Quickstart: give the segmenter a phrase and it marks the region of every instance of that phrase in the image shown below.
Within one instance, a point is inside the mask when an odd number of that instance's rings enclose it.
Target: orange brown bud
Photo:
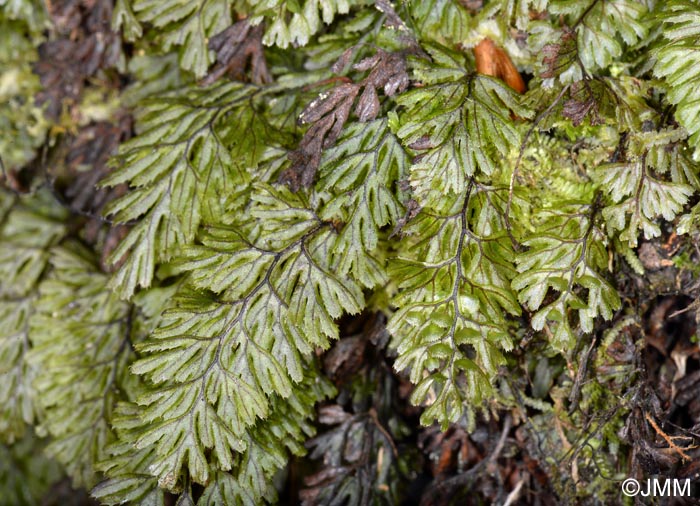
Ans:
[[[525,84],[520,74],[505,51],[497,46],[492,40],[485,37],[473,50],[476,61],[476,68],[478,73],[498,78],[504,81],[507,85],[520,94],[524,93],[526,89]]]

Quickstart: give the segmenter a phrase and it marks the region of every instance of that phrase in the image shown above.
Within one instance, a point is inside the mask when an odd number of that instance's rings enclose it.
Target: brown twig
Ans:
[[[684,461],[689,461],[693,459],[684,452],[684,450],[697,448],[697,445],[692,445],[685,448],[680,447],[674,443],[674,439],[692,439],[687,436],[670,436],[663,431],[649,413],[645,413],[645,418],[655,430],[657,434],[663,438],[671,449],[677,453]]]
[[[571,404],[567,413],[572,414],[577,409],[580,399],[582,385],[587,374],[588,366],[589,361],[594,348],[597,342],[597,337],[594,336],[588,348],[584,354],[580,362],[579,369],[576,375],[574,382],[569,398]]]
[[[379,420],[377,414],[376,409],[373,407],[369,409],[368,414],[374,424],[384,437],[385,439],[390,445],[392,449],[392,452],[395,458],[398,458],[399,454],[392,437],[388,432],[383,426]]]

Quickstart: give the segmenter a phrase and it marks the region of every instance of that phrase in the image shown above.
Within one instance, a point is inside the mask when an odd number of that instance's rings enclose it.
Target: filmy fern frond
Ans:
[[[572,349],[576,342],[570,321],[570,309],[578,312],[578,324],[583,332],[591,332],[595,318],[600,315],[607,319],[612,318],[612,312],[620,307],[620,298],[616,291],[600,273],[607,265],[607,254],[604,235],[595,223],[595,215],[599,210],[595,202],[592,206],[560,205],[554,210],[544,210],[532,220],[536,224],[534,233],[522,243],[530,249],[518,255],[516,259],[519,275],[513,279],[512,287],[518,291],[520,301],[531,310],[537,311],[532,318],[532,325],[535,330],[542,330],[548,321],[553,323],[552,346],[561,351]],[[550,288],[557,292],[556,298],[545,303],[545,299]]]
[[[19,198],[8,192],[0,190],[0,279],[0,440],[11,442],[23,435],[26,425],[35,422],[37,401],[33,385],[36,369],[27,363],[26,356],[31,347],[30,336],[30,319],[34,312],[38,293],[38,284],[48,265],[50,248],[58,242],[67,231],[61,220],[65,215],[46,192],[41,192],[33,198]]]
[[[330,24],[338,14],[347,14],[352,6],[368,4],[367,0],[304,0],[300,2],[296,0],[264,0],[248,2],[250,6],[248,14],[252,17],[252,23],[260,22],[261,18],[267,20],[269,24],[262,41],[267,45],[274,45],[281,48],[286,48],[291,44],[302,46],[306,45],[311,37],[321,30],[324,24]]]
[[[272,477],[286,464],[288,451],[298,455],[304,455],[303,441],[314,433],[314,428],[310,421],[314,413],[313,405],[333,393],[333,387],[326,381],[316,381],[317,369],[311,364],[307,364],[306,375],[295,391],[286,399],[274,394],[270,399],[270,413],[267,418],[258,420],[241,437],[242,451],[232,454],[232,462],[229,470],[223,470],[214,462],[206,462],[209,477],[197,505],[249,505],[275,501],[276,491],[272,484]],[[101,468],[111,477],[94,488],[92,494],[105,504],[114,505],[123,503],[124,498],[144,504],[163,505],[164,492],[155,478],[164,456],[158,453],[158,445],[150,444],[137,448],[127,442],[139,439],[143,434],[144,421],[142,408],[132,403],[120,403],[115,412],[114,423],[119,438],[108,446],[107,452],[111,455],[101,463]],[[188,479],[183,483],[170,483],[171,489],[180,494],[183,501],[192,496]]]
[[[260,221],[208,227],[200,236],[201,245],[184,248],[182,259],[176,264],[179,271],[190,272],[191,289],[183,289],[165,314],[163,322],[147,341],[136,347],[142,357],[132,366],[132,371],[145,377],[154,386],[138,399],[145,410],[141,417],[146,427],[136,443],[140,448],[156,444],[158,457],[151,470],[162,486],[172,489],[184,465],[194,481],[205,484],[211,475],[205,451],[221,470],[232,470],[235,455],[247,450],[246,435],[257,419],[271,417],[270,396],[277,395],[286,400],[297,389],[292,386],[303,379],[306,361],[314,346],[327,347],[329,338],[337,338],[337,328],[334,322],[343,312],[358,313],[363,303],[363,295],[357,284],[332,272],[326,261],[335,236],[307,207],[302,198],[287,191],[257,184],[249,213]]]
[[[138,124],[140,135],[122,145],[115,161],[117,168],[102,184],[113,185],[128,182],[132,190],[109,206],[107,211],[118,222],[138,221],[110,258],[116,263],[128,253],[126,260],[116,273],[111,285],[125,298],[130,297],[138,286],[147,287],[151,284],[156,263],[169,259],[179,247],[191,243],[202,220],[213,220],[224,212],[222,208],[226,193],[249,180],[247,169],[255,165],[262,152],[266,126],[250,104],[257,88],[238,84],[224,83],[211,88],[182,90],[144,105],[144,113]]]
[[[652,176],[644,162],[640,160],[633,164],[611,164],[601,168],[602,183],[612,189],[612,197],[617,204],[608,207],[602,212],[613,230],[621,230],[620,238],[629,242],[630,246],[636,246],[638,229],[643,230],[645,238],[658,237],[661,233],[660,227],[655,221],[659,216],[671,221],[683,207],[693,190],[687,185],[665,182]]]
[[[176,0],[119,0],[115,11],[114,26],[118,29],[122,25],[131,40],[141,36],[143,29],[141,23],[152,25],[157,30],[161,46],[167,50],[177,46],[180,54],[180,64],[183,68],[192,72],[199,78],[204,76],[213,60],[207,45],[209,39],[232,24],[232,0],[198,0],[191,2]]]
[[[532,113],[521,105],[512,90],[503,82],[490,77],[468,74],[462,55],[440,48],[433,48],[431,54],[435,63],[417,62],[415,73],[426,85],[399,96],[397,102],[405,108],[397,134],[405,146],[417,153],[410,171],[410,179],[420,205],[428,205],[448,192],[462,194],[466,192],[469,178],[479,171],[488,175],[492,174],[511,150],[520,143],[520,133],[510,119],[511,111],[522,117],[529,117]]]
[[[384,260],[374,256],[383,227],[396,224],[402,213],[403,207],[396,194],[398,182],[407,176],[408,156],[390,130],[387,120],[377,120],[368,124],[356,123],[351,125],[333,148],[327,151],[320,168],[320,179],[316,188],[330,192],[334,195],[320,212],[320,217],[326,220],[338,220],[343,224],[332,252],[341,275],[349,274],[364,286],[370,288],[386,282]]]
[[[647,323],[666,302],[653,291],[673,281],[692,298],[697,288],[688,281],[700,253],[692,248],[700,230],[700,0],[424,0],[68,0],[43,4],[37,0],[0,0],[0,187],[0,247],[0,499],[34,505],[42,492],[28,493],[4,460],[40,467],[26,482],[43,492],[50,474],[85,488],[102,504],[255,506],[278,501],[280,471],[309,447],[326,466],[310,477],[298,500],[316,504],[401,502],[421,465],[447,477],[455,457],[467,449],[475,474],[495,464],[470,450],[492,450],[474,434],[477,410],[503,431],[494,456],[513,432],[523,436],[518,452],[543,447],[559,462],[562,437],[582,447],[568,453],[581,473],[559,488],[570,469],[556,469],[551,479],[521,482],[523,495],[554,488],[564,502],[584,501],[614,481],[593,476],[592,464],[612,473],[622,465],[622,427],[643,432],[645,405],[632,409],[630,423],[604,405],[617,398],[645,404],[653,395],[629,395],[647,373],[635,375],[641,335],[628,322]],[[636,305],[619,310],[629,300],[647,301],[655,308],[643,316]],[[419,411],[423,425],[437,423],[450,434],[412,426]],[[655,452],[648,457],[666,467],[675,452]],[[316,421],[336,427],[311,442]],[[487,502],[498,501],[489,482],[479,489]],[[57,466],[27,455],[41,447]],[[414,456],[443,452],[436,465]],[[599,341],[603,319],[616,333]],[[544,436],[535,445],[523,419]],[[694,409],[664,397],[662,405]],[[590,425],[596,410],[612,413]],[[676,400],[688,397],[679,379]],[[332,396],[336,399],[316,412],[316,404]],[[538,457],[543,471],[556,466]],[[635,269],[616,268],[623,258]],[[570,351],[587,348],[579,361]],[[426,488],[437,492],[449,479]]]
[[[113,438],[110,422],[113,405],[119,397],[131,353],[131,310],[129,305],[119,300],[107,286],[108,277],[102,274],[89,253],[73,244],[64,247],[54,248],[51,253],[52,273],[40,284],[37,314],[32,317],[30,330],[33,347],[26,360],[37,369],[35,384],[43,416],[43,427],[54,437],[46,452],[63,464],[77,486],[92,486],[96,479],[94,464],[102,459],[105,445]]]
[[[96,465],[109,479],[104,480],[91,490],[91,494],[104,504],[115,505],[128,501],[151,506],[163,506],[165,502],[165,491],[158,487],[157,479],[148,472],[156,457],[155,450],[152,446],[141,449],[135,448],[132,442],[138,437],[139,417],[140,409],[136,404],[128,402],[120,402],[115,406],[112,417],[112,426],[117,436],[105,449],[105,458]]]
[[[697,44],[700,39],[700,13],[697,2],[681,0],[676,0],[657,5],[663,12],[654,14],[664,20],[663,36],[666,40],[654,53],[656,60],[654,67],[654,73],[665,80],[668,86],[667,93],[667,100],[677,107],[675,117],[690,135],[689,142],[694,148],[694,160],[700,159],[700,102],[697,98],[697,89],[700,82],[700,51]]]
[[[532,18],[531,13],[545,12],[548,7],[548,0],[500,0],[499,13],[508,20],[510,25],[514,26],[521,30],[525,30]]]
[[[460,42],[466,39],[472,26],[475,22],[474,18],[470,16],[467,10],[460,2],[453,0],[429,0],[418,2],[411,2],[406,4],[410,18],[410,23],[422,39],[429,40],[447,45]]]
[[[411,401],[428,405],[421,418],[424,424],[436,419],[444,426],[460,418],[465,409],[472,409],[491,393],[491,380],[504,360],[503,351],[512,347],[505,314],[520,314],[520,307],[509,282],[514,273],[512,265],[514,254],[502,220],[507,192],[478,185],[472,180],[465,195],[454,200],[451,208],[439,214],[424,209],[406,230],[407,238],[399,257],[394,261],[390,273],[401,289],[392,302],[400,309],[390,319],[388,328],[394,337],[393,345],[398,351],[395,368],[410,371],[411,381],[417,384]]]
[[[579,56],[584,67],[590,72],[609,67],[611,63],[620,57],[623,51],[622,42],[630,46],[647,36],[648,28],[645,18],[647,11],[645,3],[632,0],[592,0],[585,2],[572,2],[565,0],[554,0],[549,2],[549,9],[552,14],[569,15],[572,23],[576,23]]]

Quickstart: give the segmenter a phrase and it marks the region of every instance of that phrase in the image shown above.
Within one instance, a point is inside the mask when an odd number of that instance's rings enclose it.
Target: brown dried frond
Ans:
[[[250,71],[249,80],[256,84],[265,84],[271,82],[272,78],[267,67],[262,41],[263,31],[263,24],[251,26],[247,19],[241,19],[210,39],[208,48],[216,53],[216,63],[200,84],[205,86],[211,84],[226,74],[234,80],[242,81],[246,79],[246,72]]]
[[[288,154],[292,164],[279,176],[279,182],[287,184],[293,191],[312,185],[321,160],[322,150],[334,144],[351,112],[354,112],[360,121],[370,121],[376,118],[380,111],[380,102],[378,90],[382,90],[385,96],[393,96],[404,91],[408,87],[409,81],[404,55],[386,52],[380,49],[373,55],[363,59],[352,67],[356,71],[369,71],[368,75],[359,82],[345,82],[323,93],[306,107],[299,117],[301,123],[311,124],[301,141],[298,148]],[[333,71],[340,71],[348,65],[352,53],[349,49],[343,53],[333,67]]]

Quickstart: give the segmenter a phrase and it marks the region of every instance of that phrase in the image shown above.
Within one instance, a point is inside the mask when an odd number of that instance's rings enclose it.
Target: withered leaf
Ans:
[[[337,404],[326,406],[324,406],[319,409],[319,416],[318,418],[319,422],[325,425],[336,425],[344,422],[353,416],[344,410],[343,407]]]
[[[384,51],[380,51],[371,56],[365,58],[353,66],[354,69],[360,71],[366,71],[371,69],[376,66],[379,62],[381,58],[381,53]]]
[[[378,95],[376,91],[373,87],[365,87],[365,88],[358,101],[356,110],[359,120],[365,122],[377,117],[380,107],[380,103]]]
[[[323,362],[325,371],[331,378],[344,380],[349,376],[357,372],[364,364],[364,355],[367,342],[363,335],[346,337],[337,341],[331,349],[326,355]]]
[[[588,114],[595,109],[596,103],[594,99],[590,98],[580,101],[576,99],[570,99],[564,102],[562,110],[562,115],[567,118],[571,119],[574,126],[580,125]]]
[[[55,120],[59,117],[65,101],[75,102],[81,94],[87,78],[96,74],[98,70],[115,66],[119,59],[121,51],[121,43],[118,34],[111,31],[110,24],[112,13],[112,3],[106,0],[63,0],[49,3],[49,14],[59,37],[43,43],[39,46],[39,60],[34,64],[33,69],[40,79],[43,89],[36,95],[36,100],[39,105],[49,102],[45,114]]]
[[[587,116],[592,125],[601,124],[603,120],[600,117],[598,113],[599,107],[599,98],[594,91],[592,85],[585,81],[583,82],[579,81],[571,86],[570,93],[571,98],[565,101],[562,107],[562,115],[571,120],[575,126],[580,125]]]
[[[266,61],[262,42],[263,30],[262,23],[252,27],[247,19],[242,19],[211,38],[208,45],[209,49],[216,53],[216,63],[205,78],[199,83],[204,86],[210,85],[224,75],[228,75],[232,79],[241,81],[245,80],[247,71],[250,70],[249,80],[256,84],[265,84],[271,82],[271,78]]]
[[[371,87],[376,89],[383,88],[384,94],[390,97],[405,90],[408,86],[409,82],[409,77],[406,68],[406,62],[403,54],[389,53],[379,49],[374,56],[364,59],[359,62],[353,68],[363,71],[372,69],[370,73],[361,83],[363,87]]]
[[[316,172],[320,164],[323,148],[332,145],[339,135],[350,113],[352,105],[360,89],[359,85],[346,83],[335,88],[309,105],[300,116],[300,121],[313,123],[302,139],[298,148],[288,154],[292,165],[280,175],[279,182],[286,184],[295,192],[302,187],[310,187],[313,183]]]
[[[118,144],[129,138],[132,130],[132,118],[124,113],[115,123],[104,121],[94,122],[79,130],[76,136],[66,139],[68,146],[68,151],[65,160],[67,171],[67,177],[71,180],[65,191],[65,196],[73,211],[85,213],[99,213],[109,200],[113,199],[116,193],[124,191],[126,187],[102,188],[98,189],[95,185],[111,170],[107,165],[108,158],[116,151]]]
[[[402,438],[399,427],[405,414],[393,401],[397,399],[398,381],[382,350],[389,339],[386,323],[386,316],[381,313],[367,313],[357,317],[349,317],[341,322],[340,328],[344,336],[324,357],[324,369],[327,374],[336,376],[350,363],[346,371],[352,377],[343,384],[335,383],[340,392],[333,403],[320,408],[318,418],[321,424],[331,426],[306,443],[312,459],[319,461],[317,471],[303,480],[307,488],[299,493],[303,505],[328,504],[342,495],[362,496],[361,504],[374,504],[378,499],[389,504],[398,503],[399,497],[390,485],[400,472],[397,466],[401,453],[394,438]]]
[[[676,394],[675,403],[680,406],[684,406],[693,400],[698,398],[700,395],[700,369],[684,376],[676,382],[677,396]]]
[[[542,49],[544,70],[540,74],[542,78],[551,78],[556,77],[569,68],[576,61],[577,51],[576,32],[565,26],[559,41],[555,43],[545,45]]]
[[[350,463],[357,463],[368,458],[368,454],[371,450],[368,446],[369,441],[367,435],[368,428],[366,422],[362,420],[358,420],[353,422],[348,431],[345,438],[345,445],[343,451],[343,456],[346,461]]]
[[[338,109],[347,110],[348,114],[341,115],[347,117],[353,102],[359,92],[360,86],[354,83],[344,83],[324,93],[309,104],[299,116],[299,122],[306,124],[315,123],[322,120],[327,115],[332,114]]]
[[[336,61],[331,67],[331,71],[336,74],[342,73],[348,66],[351,58],[357,49],[356,44],[344,50],[340,57]]]
[[[60,34],[75,40],[82,36],[98,32],[106,32],[111,31],[111,22],[113,10],[113,2],[109,0],[52,0],[47,2],[47,9],[54,27]]]
[[[109,202],[122,195],[128,190],[126,184],[108,188],[99,188],[97,183],[112,170],[107,163],[109,158],[116,150],[118,145],[132,135],[132,119],[130,115],[123,113],[112,122],[105,121],[93,122],[79,129],[76,134],[63,137],[52,161],[49,176],[53,183],[55,192],[63,203],[73,212],[86,218],[84,225],[84,240],[91,244],[99,244],[101,248],[101,266],[105,272],[115,270],[118,266],[108,266],[106,259],[124,237],[129,228],[125,225],[112,225],[101,217],[103,209]]]
[[[421,208],[418,202],[414,199],[409,199],[406,203],[406,213],[398,220],[394,229],[391,235],[392,237],[400,233],[407,223],[411,220],[419,213]]]
[[[385,15],[384,25],[397,32],[399,37],[399,38],[409,51],[415,54],[426,55],[410,29],[406,25],[399,15],[397,13],[392,3],[386,0],[375,0],[374,4],[377,9]]]
[[[407,146],[410,148],[417,151],[421,151],[431,149],[435,146],[434,145],[429,135],[423,135],[415,141]]]
[[[370,121],[376,118],[380,112],[381,104],[377,90],[381,88],[386,96],[392,96],[405,90],[410,85],[404,55],[395,53],[389,53],[380,49],[375,54],[363,59],[352,67],[356,71],[369,71],[368,75],[359,82],[345,82],[323,93],[306,107],[299,117],[301,123],[311,124],[302,139],[297,149],[288,154],[291,164],[279,177],[278,181],[288,185],[293,191],[297,191],[302,187],[308,187],[312,185],[321,160],[322,150],[334,144],[351,112],[355,113],[360,121]],[[335,69],[344,68],[348,64],[351,53],[345,51],[333,67]],[[360,98],[355,102],[359,94]]]
[[[312,475],[305,477],[304,482],[307,487],[317,487],[337,479],[340,476],[347,474],[349,470],[345,468],[333,467],[323,469]],[[301,492],[301,499],[309,501],[315,499],[318,494],[314,493],[312,489],[308,489]]]

